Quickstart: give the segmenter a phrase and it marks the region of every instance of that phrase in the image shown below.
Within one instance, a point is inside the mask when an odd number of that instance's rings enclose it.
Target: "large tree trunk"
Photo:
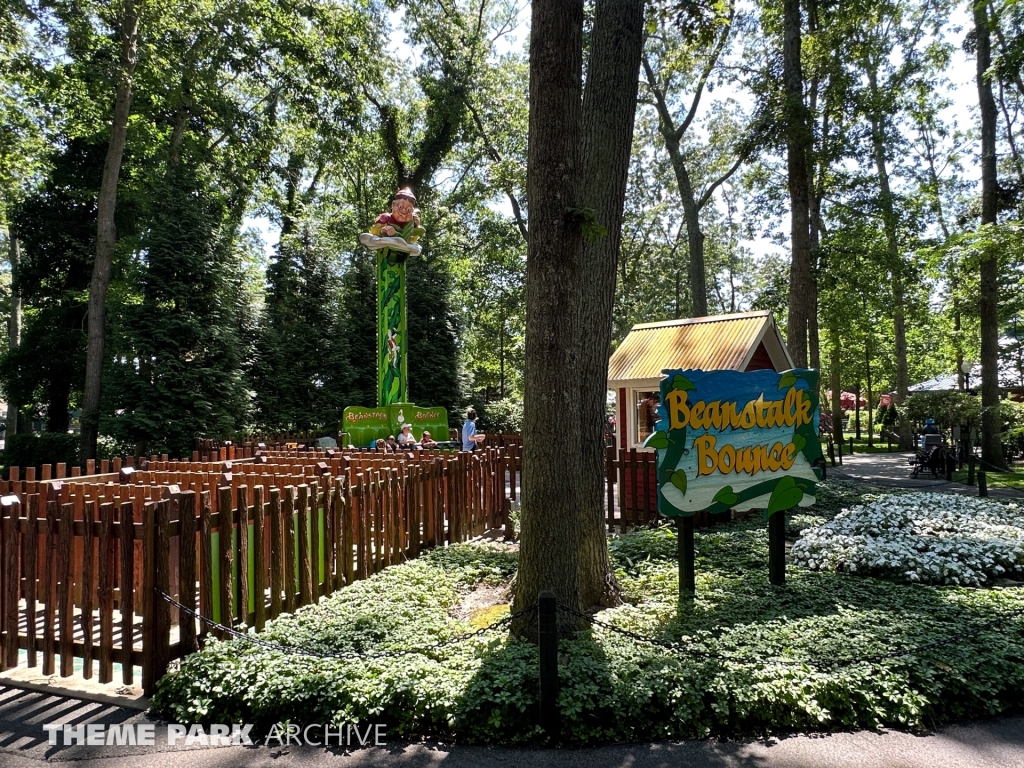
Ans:
[[[824,150],[828,134],[828,115],[827,110],[822,117],[820,136],[821,152],[815,153],[812,134],[811,152],[812,156],[807,165],[808,174],[809,202],[808,218],[809,228],[809,246],[811,270],[809,286],[812,290],[808,323],[809,367],[817,370],[821,368],[820,347],[818,276],[822,270],[820,242],[821,228],[821,212],[823,179],[827,170]],[[808,96],[809,101],[808,112],[809,124],[816,124],[819,91],[821,86],[821,79],[816,72],[811,81]],[[808,31],[812,36],[819,30],[817,4],[816,0],[807,0]],[[816,181],[815,174],[820,174]]]
[[[784,0],[784,30],[783,51],[788,184],[791,207],[791,244],[792,252],[788,320],[788,348],[796,367],[806,367],[808,363],[808,326],[814,303],[809,232],[809,205],[808,158],[812,140],[808,124],[806,107],[803,100],[803,78],[801,62],[801,15],[800,0]]]
[[[582,227],[566,212],[578,207],[582,171],[579,153],[582,107],[582,46],[583,0],[537,0],[532,4],[530,50],[529,134],[527,187],[530,212],[526,291],[526,329],[524,381],[523,462],[524,484],[521,511],[521,544],[514,609],[520,610],[536,601],[539,590],[554,589],[561,604],[581,610],[580,534],[574,523],[581,493],[582,451],[563,449],[576,438],[582,418],[573,375],[578,365],[578,338],[582,331],[579,314],[579,287],[582,283]],[[521,635],[534,636],[535,616],[526,616],[513,628]]]
[[[583,263],[586,273],[582,285],[581,309],[580,364],[577,380],[581,411],[582,493],[576,522],[582,542],[581,600],[584,606],[618,604],[620,591],[611,573],[607,549],[604,498],[606,468],[604,442],[608,365],[610,355],[617,266],[620,253],[622,222],[632,144],[643,40],[643,0],[597,0],[582,115],[584,171],[582,197],[585,207],[593,210],[599,223],[607,230],[605,236],[583,240]]]
[[[9,322],[9,348],[12,352],[20,346],[22,323],[22,298],[19,280],[20,246],[14,226],[12,224],[8,229],[9,243],[9,254],[11,269],[11,306]],[[14,397],[9,397],[7,414],[5,439],[8,440],[18,433],[18,422],[20,405]]]
[[[585,104],[582,100],[583,0],[537,0],[532,4],[528,189],[530,220],[526,294],[527,300],[523,471],[524,478],[520,559],[514,608],[518,611],[536,601],[539,590],[554,590],[561,605],[578,611],[618,598],[608,562],[602,497],[604,468],[602,434],[614,288],[641,47],[642,0],[598,0],[595,8]],[[525,616],[513,626],[519,636],[536,638],[536,616]],[[558,620],[563,631],[580,628],[580,621],[562,612]],[[607,233],[587,232],[592,240],[584,247],[583,228],[596,221]]]
[[[1006,468],[1000,437],[1001,422],[999,414],[998,353],[998,263],[996,253],[990,249],[980,264],[981,377],[982,413],[982,460],[992,467]],[[996,153],[997,114],[991,84],[985,75],[991,66],[990,25],[987,3],[977,1],[974,5],[974,17],[977,41],[977,80],[981,121],[981,225],[996,224],[998,187]]]
[[[134,0],[124,0],[120,27],[121,55],[110,136],[97,203],[97,238],[96,253],[89,293],[87,356],[81,423],[81,460],[96,458],[96,443],[98,432],[102,374],[105,354],[105,303],[116,242],[115,214],[118,181],[126,139],[132,96],[131,86],[137,58],[138,15]]]

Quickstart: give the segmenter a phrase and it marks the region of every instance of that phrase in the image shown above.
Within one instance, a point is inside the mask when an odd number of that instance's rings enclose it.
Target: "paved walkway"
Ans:
[[[871,483],[877,485],[974,496],[978,494],[978,487],[933,477],[929,472],[922,472],[916,479],[911,477],[913,467],[908,463],[913,453],[866,453],[843,456],[843,465],[828,466],[828,479],[852,480]],[[991,476],[988,488],[989,496],[995,498],[1024,498],[1024,491],[1000,486],[997,478]]]
[[[154,765],[172,765],[176,768],[232,768],[248,766],[271,768],[354,768],[382,766],[465,768],[510,768],[519,766],[589,768],[736,768],[1012,768],[1024,768],[1024,717],[997,719],[954,725],[926,736],[884,731],[824,734],[732,741],[700,740],[638,745],[623,745],[577,750],[531,750],[388,742],[386,746],[359,748],[346,753],[311,747],[167,747],[166,726],[140,712],[58,695],[0,687],[0,768],[38,768],[44,761],[88,768],[147,768]],[[42,726],[49,723],[90,724],[155,724],[155,747],[50,745]]]

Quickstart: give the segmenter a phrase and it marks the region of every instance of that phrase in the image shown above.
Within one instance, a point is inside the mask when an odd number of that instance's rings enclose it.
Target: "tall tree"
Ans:
[[[114,7],[114,29],[120,41],[120,55],[116,75],[115,93],[108,148],[97,199],[97,229],[96,252],[89,292],[88,331],[85,380],[81,422],[81,459],[96,458],[96,442],[98,434],[101,385],[104,363],[106,332],[106,300],[117,237],[115,223],[117,192],[131,109],[133,78],[137,62],[139,11],[134,0],[120,0]]]
[[[696,118],[706,92],[731,40],[734,36],[735,3],[726,3],[721,16],[705,27],[708,33],[673,34],[671,29],[649,36],[642,62],[645,86],[658,116],[661,134],[675,175],[686,230],[689,262],[690,317],[708,315],[707,287],[708,283],[705,256],[705,235],[701,223],[701,212],[713,198],[717,190],[735,174],[757,145],[759,120],[755,117],[723,143],[715,128],[727,124],[717,120],[708,126],[709,141],[688,146]],[[673,108],[681,85],[691,85],[692,93],[678,115]]]
[[[815,306],[815,283],[812,267],[810,236],[810,201],[808,157],[813,141],[804,100],[804,80],[801,59],[802,21],[800,0],[783,0],[783,74],[785,98],[784,113],[787,156],[787,173],[790,202],[790,235],[792,252],[787,333],[789,350],[796,367],[806,367],[808,363],[808,328]]]
[[[998,257],[996,249],[989,248],[980,261],[980,296],[979,311],[981,319],[982,413],[982,459],[992,466],[1002,468],[1006,466],[1000,437],[1001,423],[999,416],[999,326]],[[976,80],[978,89],[981,124],[981,228],[996,225],[998,214],[998,185],[996,152],[997,114],[991,81],[991,26],[987,0],[973,0],[974,31],[976,39]]]
[[[599,0],[595,3],[585,90],[583,84],[583,1],[538,0],[532,4],[528,189],[530,209],[530,239],[527,263],[527,320],[524,427],[524,471],[531,479],[523,494],[521,553],[515,600],[516,609],[532,604],[540,590],[552,589],[563,605],[578,610],[619,599],[609,566],[602,509],[602,435],[612,307],[642,48],[643,0]],[[530,637],[536,618],[522,617],[514,630]],[[563,612],[558,619],[566,629],[578,627],[579,622]],[[566,443],[577,447],[565,452]]]

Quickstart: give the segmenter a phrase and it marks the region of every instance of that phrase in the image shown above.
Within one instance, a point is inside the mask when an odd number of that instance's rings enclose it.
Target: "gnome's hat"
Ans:
[[[409,200],[415,204],[417,201],[415,196],[411,188],[407,186],[399,190],[393,197],[393,199],[405,199]]]

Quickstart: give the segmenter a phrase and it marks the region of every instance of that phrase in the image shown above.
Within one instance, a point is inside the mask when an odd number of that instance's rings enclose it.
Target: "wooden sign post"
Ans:
[[[693,514],[700,510],[714,515],[729,510],[763,509],[769,525],[769,577],[772,584],[785,583],[785,509],[813,504],[815,483],[821,478],[821,453],[818,432],[817,370],[795,369],[783,372],[764,370],[748,372],[728,371],[666,370],[661,385],[660,421],[645,445],[657,449],[658,509],[661,515],[678,518],[679,587],[681,600],[691,598],[695,592]]]

